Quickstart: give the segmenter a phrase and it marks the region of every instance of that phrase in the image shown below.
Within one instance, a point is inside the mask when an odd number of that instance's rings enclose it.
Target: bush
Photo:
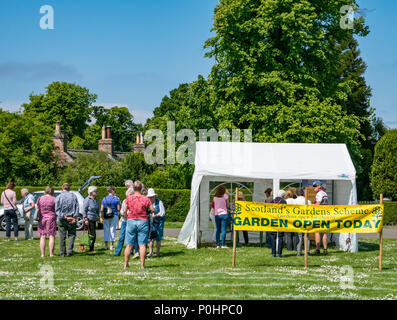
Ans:
[[[394,129],[387,132],[378,142],[375,147],[374,161],[373,163],[371,177],[371,185],[375,198],[378,198],[380,193],[383,193],[385,197],[389,197],[397,200],[397,129]]]

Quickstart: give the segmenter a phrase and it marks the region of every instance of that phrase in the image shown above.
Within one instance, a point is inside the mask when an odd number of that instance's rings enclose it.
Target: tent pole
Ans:
[[[382,225],[382,230],[380,231],[379,238],[380,241],[379,246],[380,251],[379,252],[379,269],[381,272],[382,268],[382,264],[383,246],[383,227]],[[379,202],[382,206],[383,202],[383,193],[381,193],[380,196],[380,202]]]
[[[235,267],[236,251],[236,231],[234,225],[234,221],[233,224],[233,254],[232,263],[232,267]],[[235,199],[234,205],[235,207],[235,204],[238,199],[238,188],[236,187]]]
[[[304,251],[305,249],[304,258],[304,262],[305,268],[308,268],[308,245],[307,243],[308,235],[306,231],[304,233]],[[305,189],[305,205],[309,204],[308,203],[308,195],[306,187]]]
[[[198,228],[197,232],[199,239],[198,243],[199,241],[198,247],[200,248],[202,243],[201,242],[201,230],[200,226],[201,212],[201,204],[200,206],[201,198],[201,182],[199,187],[198,202]]]

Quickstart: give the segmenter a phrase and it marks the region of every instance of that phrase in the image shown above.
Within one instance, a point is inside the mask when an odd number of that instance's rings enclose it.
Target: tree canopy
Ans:
[[[95,101],[98,95],[90,93],[88,89],[75,84],[63,82],[54,82],[47,86],[45,94],[31,94],[29,97],[30,102],[22,105],[24,112],[32,117],[40,116],[50,123],[54,123],[57,121],[61,121],[64,132],[68,135],[70,139],[74,136],[78,136],[82,138],[88,122],[90,119],[90,108]]]
[[[39,119],[31,118],[26,115],[7,112],[0,109],[0,183],[4,184],[9,181],[14,180],[17,184],[26,185],[44,184],[53,183],[53,179],[57,172],[56,160],[53,154],[52,129]]]

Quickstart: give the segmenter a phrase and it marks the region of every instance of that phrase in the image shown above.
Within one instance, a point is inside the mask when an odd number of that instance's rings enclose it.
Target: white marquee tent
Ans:
[[[196,142],[195,169],[192,181],[191,192],[190,209],[178,238],[179,242],[184,244],[189,248],[197,248],[199,242],[211,242],[213,233],[209,224],[210,198],[209,186],[211,181],[234,182],[253,182],[253,201],[260,202],[265,200],[264,190],[269,187],[273,189],[274,196],[279,192],[280,182],[296,182],[320,180],[326,182],[327,192],[331,200],[329,204],[340,205],[352,205],[357,204],[356,182],[355,180],[356,172],[348,151],[345,144],[316,144],[282,143],[210,142]],[[341,250],[353,252],[358,251],[358,241],[357,234],[332,234],[333,240]]]

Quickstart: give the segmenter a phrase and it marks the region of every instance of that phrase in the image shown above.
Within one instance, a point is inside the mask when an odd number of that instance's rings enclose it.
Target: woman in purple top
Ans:
[[[45,194],[38,199],[37,204],[39,216],[38,227],[38,232],[40,236],[40,241],[41,257],[45,257],[46,240],[46,236],[49,236],[49,241],[50,257],[54,257],[54,251],[56,231],[56,221],[57,217],[55,211],[55,203],[54,190],[52,186],[48,186],[45,190]]]

